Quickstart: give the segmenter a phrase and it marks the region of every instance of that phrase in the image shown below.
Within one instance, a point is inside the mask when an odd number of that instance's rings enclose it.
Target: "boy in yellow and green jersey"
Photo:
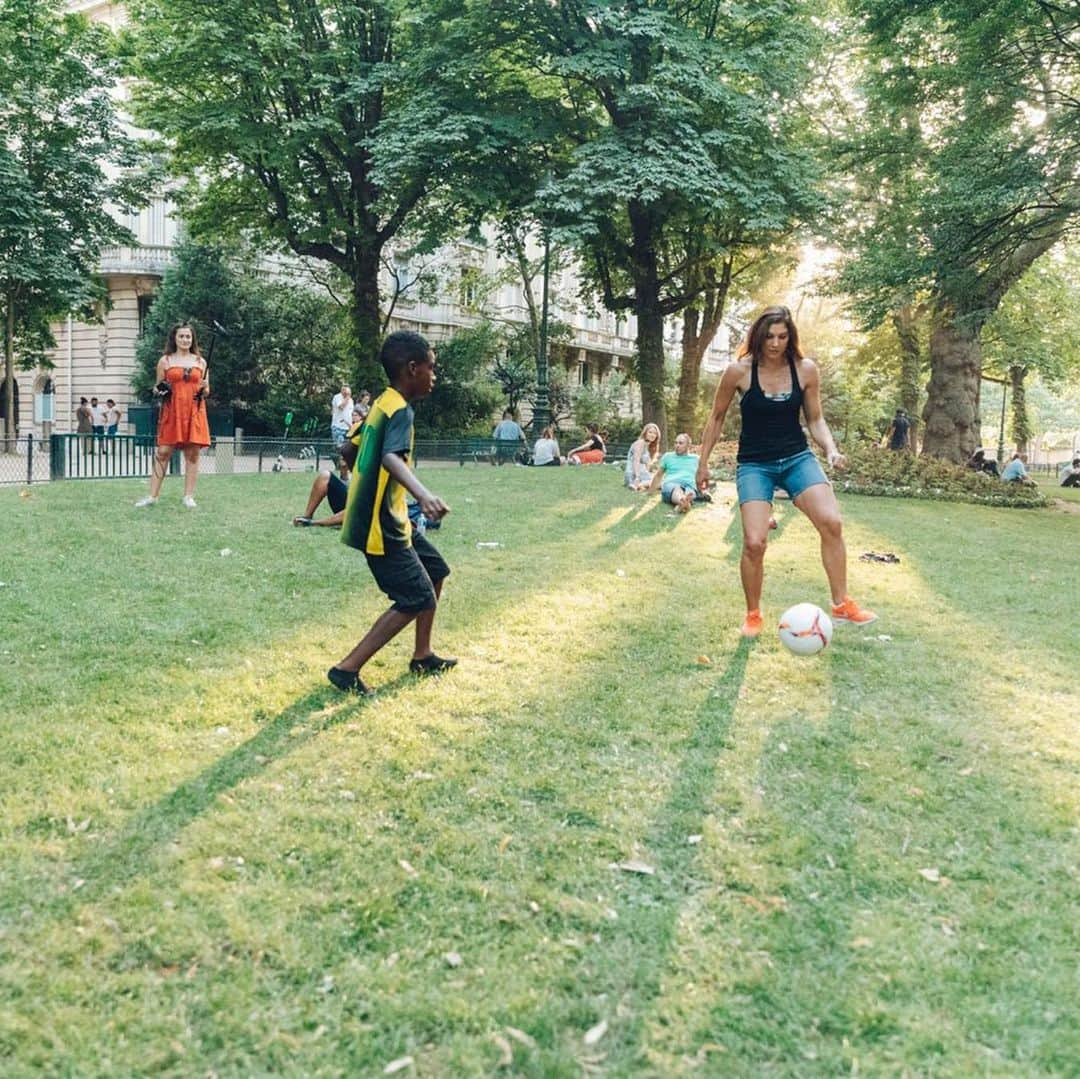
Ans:
[[[425,536],[414,533],[407,512],[406,491],[415,496],[426,519],[438,522],[450,508],[420,482],[412,470],[414,423],[412,403],[428,395],[435,384],[435,355],[425,339],[412,331],[398,331],[386,337],[379,356],[391,386],[375,400],[364,423],[352,429],[347,436],[359,447],[341,529],[343,542],[364,553],[374,578],[393,603],[345,658],[327,672],[330,682],[343,691],[365,694],[370,691],[358,675],[365,662],[410,623],[415,621],[415,647],[409,670],[417,674],[436,674],[456,666],[457,660],[435,655],[430,644],[436,607],[449,567]]]

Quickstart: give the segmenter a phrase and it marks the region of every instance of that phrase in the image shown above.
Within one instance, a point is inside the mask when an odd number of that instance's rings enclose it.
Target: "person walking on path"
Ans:
[[[830,468],[840,468],[846,463],[821,412],[819,368],[800,351],[797,329],[787,307],[768,307],[754,322],[734,362],[724,370],[702,439],[695,486],[702,492],[710,485],[708,458],[719,436],[735,393],[739,393],[742,422],[737,459],[736,483],[743,531],[740,571],[747,612],[741,631],[746,637],[757,637],[763,626],[761,606],[765,554],[774,492],[778,486],[786,490],[795,506],[809,518],[819,533],[822,562],[830,585],[833,621],[866,624],[876,620],[875,613],[860,607],[847,593],[847,559],[839,507],[830,483],[808,444],[798,418],[802,411],[811,434],[826,455]]]
[[[351,436],[359,445],[342,526],[342,542],[364,553],[373,578],[393,604],[376,621],[354,648],[326,673],[330,682],[341,691],[365,694],[370,691],[359,676],[364,664],[411,622],[415,622],[415,643],[409,670],[418,675],[438,674],[454,667],[458,660],[435,655],[431,643],[435,613],[449,567],[429,540],[412,529],[405,492],[412,493],[427,521],[440,521],[450,508],[419,481],[411,467],[414,446],[413,403],[429,395],[435,383],[435,354],[422,336],[412,331],[398,331],[385,338],[379,357],[391,386],[374,402],[366,422]]]
[[[192,509],[196,508],[194,493],[198,476],[200,451],[211,444],[205,399],[209,396],[209,372],[197,344],[194,327],[184,323],[174,326],[169,332],[164,353],[157,363],[155,393],[162,400],[157,433],[157,445],[153,461],[148,494],[135,503],[137,508],[156,504],[171,459],[177,448],[183,452],[185,462],[183,506]]]

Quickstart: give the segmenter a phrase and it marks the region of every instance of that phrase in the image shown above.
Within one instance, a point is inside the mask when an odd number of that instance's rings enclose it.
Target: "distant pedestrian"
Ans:
[[[370,411],[371,405],[371,392],[365,389],[361,391],[355,403],[354,412],[359,411],[361,423],[365,420]]]
[[[75,410],[76,426],[76,433],[81,436],[79,442],[81,450],[84,455],[89,452],[91,445],[91,438],[93,421],[91,409],[87,397],[81,397],[79,407]]]
[[[340,391],[332,397],[331,408],[331,433],[335,446],[339,446],[344,439],[351,425],[354,402],[351,395],[351,388],[347,385],[342,385]]]
[[[903,408],[897,408],[886,434],[886,444],[890,450],[895,451],[907,450],[911,449],[911,422]]]
[[[116,404],[115,400],[110,398],[106,402],[106,436],[110,438],[115,438],[118,432],[118,429],[122,414],[120,409]]]
[[[107,409],[99,403],[98,398],[92,397],[90,401],[90,407],[92,419],[92,431],[94,438],[95,450],[103,447],[103,442],[107,420]]]

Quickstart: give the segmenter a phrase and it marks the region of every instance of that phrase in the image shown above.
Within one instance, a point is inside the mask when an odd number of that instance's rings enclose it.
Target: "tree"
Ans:
[[[874,200],[858,208],[853,258],[844,281],[857,296],[865,320],[872,325],[924,295],[929,319],[930,380],[925,411],[924,451],[961,462],[978,442],[982,330],[1009,290],[1080,218],[1080,144],[1075,135],[1080,107],[1080,10],[1048,0],[949,0],[913,5],[887,0],[851,0],[867,42],[862,107],[851,156]]]
[[[137,350],[137,367],[132,386],[147,400],[157,364],[170,327],[187,320],[193,323],[205,356],[216,323],[228,332],[214,338],[211,380],[214,401],[233,408],[246,431],[280,430],[285,412],[294,412],[294,426],[328,427],[329,400],[345,378],[351,364],[348,325],[340,306],[313,285],[271,278],[255,270],[255,256],[226,252],[222,247],[187,241],[178,246],[174,263],[167,272],[149,310]]]
[[[14,437],[13,374],[17,350],[25,367],[44,362],[44,350],[54,344],[48,323],[76,311],[85,314],[105,293],[95,276],[102,247],[129,239],[131,234],[110,215],[108,205],[135,205],[141,190],[126,171],[138,163],[136,148],[121,128],[110,93],[118,75],[107,31],[79,16],[62,14],[55,0],[0,0],[0,49],[5,59],[0,68],[0,323],[3,327],[5,438]]]
[[[665,429],[663,320],[683,310],[708,287],[708,273],[694,273],[694,266],[716,265],[726,251],[724,222],[741,223],[763,233],[787,228],[798,211],[812,202],[813,169],[799,142],[802,120],[793,106],[812,35],[797,2],[774,4],[776,18],[762,19],[758,10],[737,3],[627,0],[495,0],[486,7],[484,50],[511,57],[510,65],[537,72],[533,88],[539,110],[560,115],[570,146],[543,198],[542,217],[579,252],[587,285],[612,312],[633,312],[638,322],[636,377],[641,386],[644,418]],[[678,241],[689,234],[699,240],[688,250]]]
[[[491,362],[503,346],[498,331],[489,322],[458,331],[450,340],[442,342],[437,346],[437,379],[432,393],[415,407],[417,431],[428,435],[459,435],[464,432],[490,434],[492,416],[500,405],[500,391],[490,374]]]
[[[1032,266],[1003,298],[999,307],[988,320],[983,335],[985,365],[993,373],[1008,380],[1011,393],[1011,433],[1018,450],[1026,452],[1034,430],[1028,413],[1025,380],[1029,374],[1036,373],[1050,386],[1061,386],[1067,377],[1080,374],[1080,249],[1063,247]]]
[[[445,236],[463,205],[475,206],[492,177],[500,178],[513,155],[514,142],[484,122],[470,104],[484,90],[468,86],[473,73],[446,49],[454,13],[378,0],[296,0],[284,6],[275,0],[134,0],[135,102],[142,121],[168,138],[174,170],[188,181],[184,202],[194,233],[224,236],[254,235],[277,248],[334,266],[350,283],[349,304],[362,377],[373,368],[382,330],[379,273],[383,251],[406,227],[422,248]]]

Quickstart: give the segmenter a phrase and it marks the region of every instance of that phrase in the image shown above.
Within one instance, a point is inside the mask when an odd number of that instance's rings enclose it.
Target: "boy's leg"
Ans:
[[[414,653],[412,659],[417,660],[422,660],[433,654],[431,643],[432,630],[437,607],[422,611],[416,618]],[[443,583],[443,579],[433,582],[436,598],[440,599]]]
[[[365,635],[343,660],[336,664],[337,669],[356,674],[368,660],[407,626],[412,621],[417,618],[417,614],[398,611],[392,607],[380,616]]]

